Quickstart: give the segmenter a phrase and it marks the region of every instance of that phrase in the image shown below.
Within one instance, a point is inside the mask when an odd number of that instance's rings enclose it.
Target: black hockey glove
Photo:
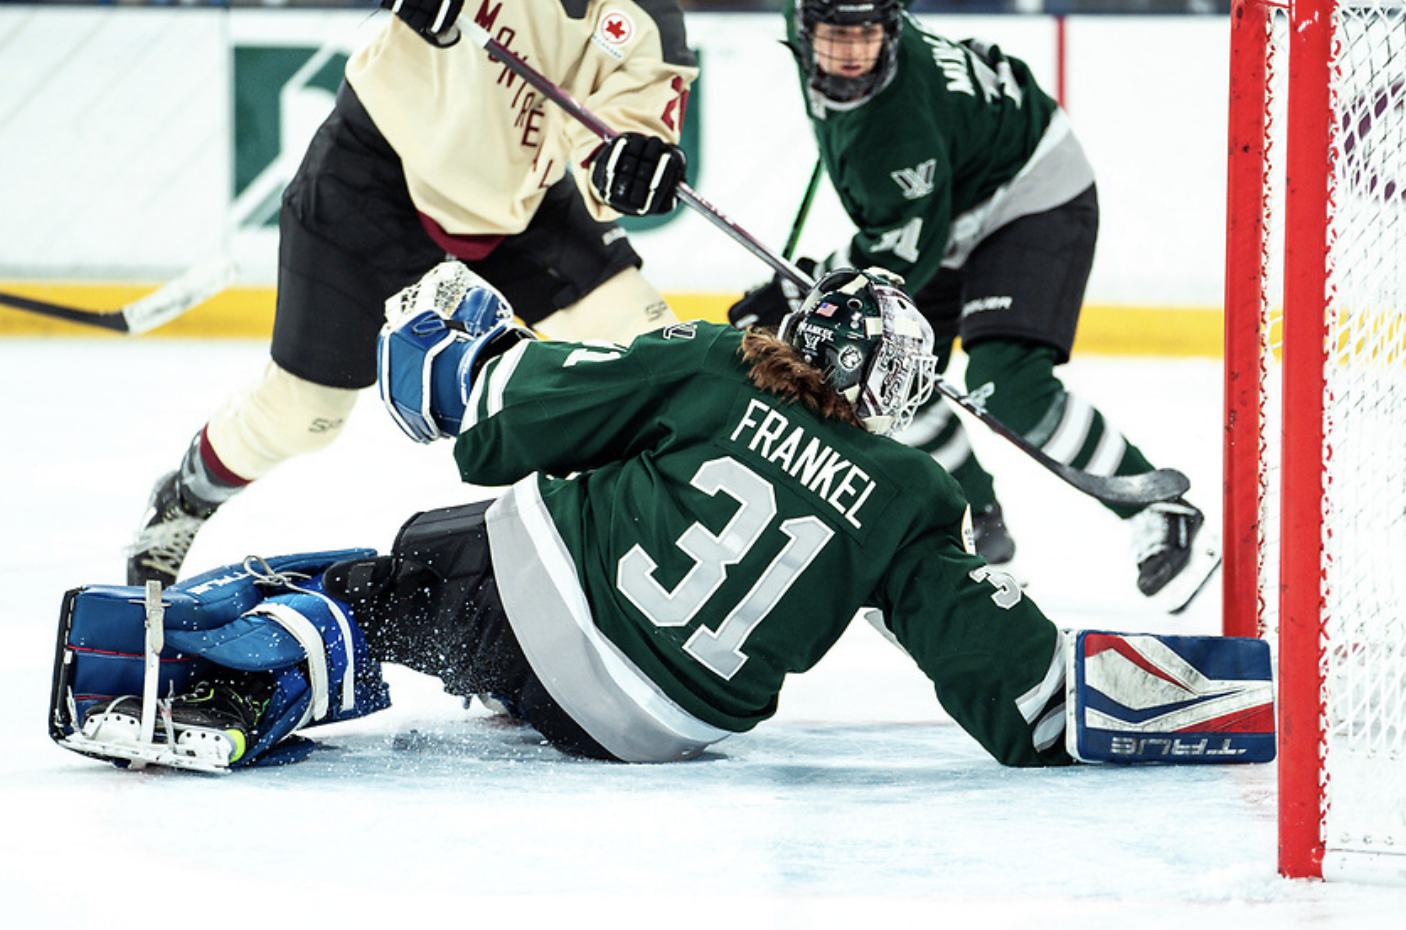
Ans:
[[[741,299],[732,305],[727,312],[729,322],[736,328],[745,329],[754,326],[776,329],[786,314],[799,308],[805,294],[800,287],[788,278],[777,274],[771,281],[748,290]],[[813,279],[817,277],[818,262],[802,257],[795,262],[797,268]]]
[[[390,11],[432,44],[443,47],[453,44],[460,37],[455,25],[463,6],[463,0],[380,0],[380,6]]]
[[[639,216],[668,213],[675,208],[677,186],[684,180],[687,165],[686,156],[682,149],[657,137],[636,133],[622,133],[600,147],[592,157],[590,179],[597,194],[604,203],[623,214]]]

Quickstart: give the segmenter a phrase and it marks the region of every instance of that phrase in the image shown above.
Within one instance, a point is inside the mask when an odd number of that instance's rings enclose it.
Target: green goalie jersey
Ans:
[[[1050,209],[1071,199],[1093,184],[1093,173],[1056,102],[1036,84],[1028,65],[995,47],[972,40],[954,41],[926,31],[905,12],[893,80],[866,101],[839,105],[809,90],[804,67],[797,68],[820,155],[846,213],[858,228],[842,265],[883,267],[904,277],[910,292],[917,293],[944,266],[959,267],[972,247],[990,231],[1016,217]],[[798,49],[794,0],[787,0],[788,43]]]
[[[879,608],[895,638],[933,682],[943,706],[997,758],[1012,765],[1063,761],[1058,746],[1038,752],[1032,736],[1035,700],[1058,652],[1056,630],[1005,576],[994,575],[963,545],[965,501],[956,483],[925,454],[778,399],[754,386],[740,350],[744,334],[727,326],[687,322],[638,338],[629,349],[597,344],[525,342],[487,364],[475,379],[455,456],[463,479],[476,485],[515,485],[490,511],[488,528],[497,581],[510,622],[539,675],[550,664],[553,695],[571,705],[572,678],[587,675],[567,659],[579,651],[602,678],[631,678],[636,703],[667,705],[670,716],[719,735],[744,731],[774,713],[785,676],[811,668],[835,642],[862,607]]]

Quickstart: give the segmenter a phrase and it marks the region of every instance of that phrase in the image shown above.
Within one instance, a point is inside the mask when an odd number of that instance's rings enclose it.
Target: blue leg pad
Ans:
[[[388,691],[349,607],[324,594],[319,574],[334,562],[375,556],[375,550],[356,549],[294,555],[227,566],[195,577],[162,591],[164,644],[159,654],[158,697],[182,693],[222,669],[271,672],[276,688],[253,744],[236,765],[257,763],[300,727],[361,716],[389,705]],[[76,731],[93,705],[116,697],[143,694],[146,670],[146,609],[144,588],[123,586],[91,586],[70,591],[65,596],[60,623],[50,717],[50,736],[62,743]],[[284,761],[296,754],[291,743],[278,750]]]

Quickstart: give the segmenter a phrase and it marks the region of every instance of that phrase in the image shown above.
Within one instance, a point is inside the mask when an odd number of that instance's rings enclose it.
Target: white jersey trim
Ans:
[[[608,751],[626,762],[659,762],[688,758],[732,733],[703,722],[677,705],[597,629],[571,557],[542,500],[536,475],[527,477],[512,487],[487,510],[486,520],[500,594],[518,642],[540,680],[565,711]]]
[[[532,340],[522,340],[498,357],[489,361],[481,370],[479,377],[474,380],[467,399],[465,415],[460,432],[465,432],[482,421],[490,418],[503,410],[505,391],[525,350]]]

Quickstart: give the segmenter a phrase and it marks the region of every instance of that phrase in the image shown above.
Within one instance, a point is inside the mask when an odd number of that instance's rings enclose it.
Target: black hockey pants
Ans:
[[[349,603],[374,657],[441,678],[448,692],[462,696],[493,695],[562,751],[602,759],[614,758],[559,707],[529,664],[511,628],[496,585],[485,523],[488,501],[418,513],[401,528],[390,556],[336,564],[326,572],[324,583],[328,593]]]

